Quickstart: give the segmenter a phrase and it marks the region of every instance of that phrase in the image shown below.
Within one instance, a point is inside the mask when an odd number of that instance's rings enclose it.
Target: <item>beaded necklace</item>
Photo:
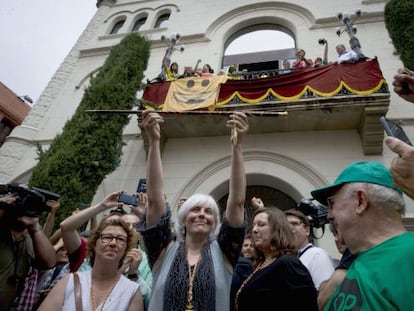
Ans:
[[[262,269],[266,267],[273,261],[278,258],[276,257],[270,257],[261,264],[257,266],[253,272],[245,279],[238,290],[236,294],[235,301],[235,310],[237,311],[238,309],[238,304],[239,296],[242,290],[247,283],[248,283],[255,273]]]
[[[119,280],[121,275],[119,275],[115,280],[106,295],[101,305],[100,311],[102,311],[106,302]],[[91,276],[91,278],[90,297],[92,309],[92,311],[95,311],[97,306],[96,305],[96,300],[95,296],[93,292],[93,280]]]

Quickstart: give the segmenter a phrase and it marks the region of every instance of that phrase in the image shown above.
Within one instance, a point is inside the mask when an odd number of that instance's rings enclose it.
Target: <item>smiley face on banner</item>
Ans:
[[[222,75],[218,76],[214,76],[206,78],[191,77],[177,80],[171,82],[162,111],[182,111],[206,108],[214,108],[219,92],[221,84],[225,83],[227,81],[228,77]]]

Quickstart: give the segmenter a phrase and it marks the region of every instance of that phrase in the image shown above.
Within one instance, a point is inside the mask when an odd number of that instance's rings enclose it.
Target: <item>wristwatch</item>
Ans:
[[[128,274],[128,279],[136,281],[138,278],[138,274],[136,273],[132,273],[134,274]]]

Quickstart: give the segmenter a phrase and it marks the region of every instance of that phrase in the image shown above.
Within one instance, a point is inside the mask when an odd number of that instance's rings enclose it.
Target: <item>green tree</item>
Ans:
[[[414,71],[414,6],[412,0],[392,0],[386,3],[384,13],[386,27],[397,51],[400,55],[401,60],[406,67]]]
[[[122,149],[122,133],[129,120],[128,116],[115,114],[107,115],[86,113],[86,110],[119,109],[130,110],[136,103],[136,92],[142,87],[143,73],[146,70],[149,56],[150,44],[148,40],[136,34],[129,34],[120,43],[112,48],[110,54],[97,75],[93,78],[72,118],[65,124],[62,133],[57,135],[47,151],[39,153],[39,161],[33,170],[30,185],[49,190],[61,195],[61,203],[56,220],[57,224],[66,217],[82,203],[87,203],[91,202],[95,193],[105,177],[115,169],[120,160]]]

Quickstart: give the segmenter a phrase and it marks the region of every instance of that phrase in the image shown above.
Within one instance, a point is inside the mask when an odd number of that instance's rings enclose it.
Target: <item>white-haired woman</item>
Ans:
[[[153,273],[153,288],[149,311],[201,310],[210,311],[229,310],[230,289],[233,269],[239,256],[244,236],[244,210],[246,181],[242,148],[241,147],[242,140],[248,129],[248,119],[244,113],[238,112],[233,113],[225,125],[231,129],[231,169],[229,187],[229,195],[223,220],[220,224],[220,215],[217,203],[211,196],[204,194],[195,194],[187,199],[179,209],[175,229],[177,237],[174,241],[170,227],[170,211],[165,209],[162,165],[160,150],[160,123],[164,122],[160,114],[146,110],[143,114],[142,126],[145,130],[149,141],[149,147],[147,161],[147,190],[149,206],[146,216],[145,230],[142,232]]]

